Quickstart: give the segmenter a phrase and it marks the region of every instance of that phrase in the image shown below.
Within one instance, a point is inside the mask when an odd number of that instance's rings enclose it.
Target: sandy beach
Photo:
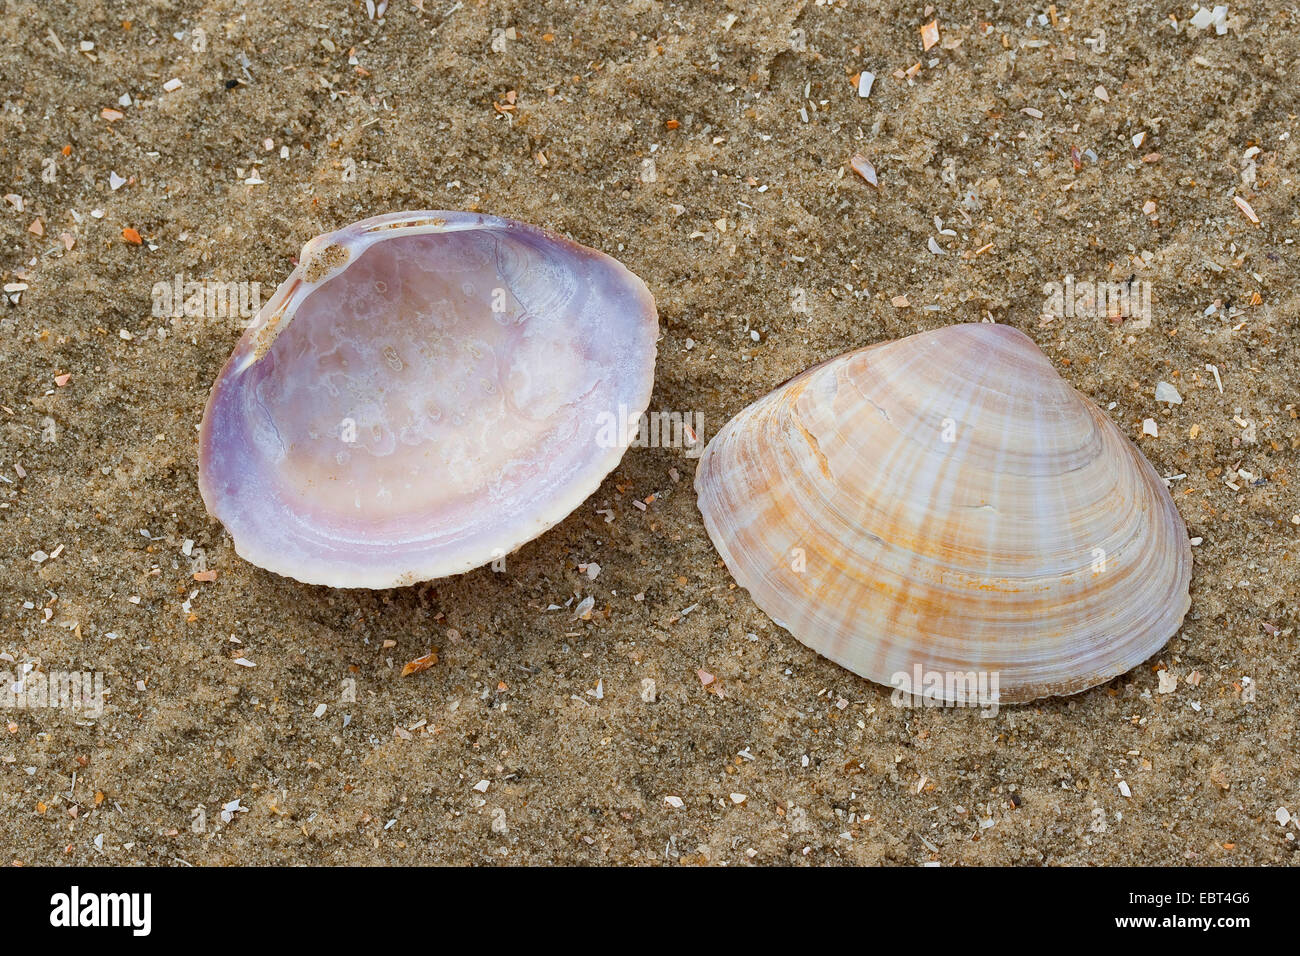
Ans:
[[[1300,804],[1296,682],[1300,448],[1297,266],[1300,30],[1287,4],[1233,2],[1221,26],[1193,27],[1196,3],[726,2],[451,0],[249,4],[226,0],[0,2],[0,282],[0,670],[27,688],[0,715],[0,860],[26,865],[423,864],[740,865],[1291,864]],[[198,495],[197,433],[208,391],[241,334],[242,315],[176,314],[161,289],[220,282],[268,299],[311,237],[368,216],[404,209],[473,210],[538,224],[619,259],[656,296],[661,333],[651,411],[699,416],[703,439],[791,375],[848,350],[959,322],[1004,322],[1028,334],[1068,382],[1099,405],[1163,475],[1195,546],[1190,612],[1168,645],[1134,670],[1079,695],[980,712],[891,706],[890,690],[835,666],[772,623],[722,565],[696,509],[693,454],[684,447],[632,448],[597,492],[560,524],[493,568],[386,592],[310,587],[243,562]],[[73,673],[103,686],[103,709],[49,706],[37,690]],[[1064,294],[1066,285],[1131,289],[1126,305]],[[1158,382],[1173,384],[1182,402],[1156,401]]]

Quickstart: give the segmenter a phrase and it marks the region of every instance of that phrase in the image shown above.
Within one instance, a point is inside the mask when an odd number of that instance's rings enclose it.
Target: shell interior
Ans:
[[[413,212],[368,219],[307,243],[298,266],[246,331],[211,393],[201,432],[200,485],[207,507],[230,531],[239,554],[260,566],[308,582],[339,586],[392,587],[469,570],[507,554],[568,515],[619,461],[651,390],[657,332],[655,303],[643,283],[613,259],[540,229],[493,217],[449,212]]]

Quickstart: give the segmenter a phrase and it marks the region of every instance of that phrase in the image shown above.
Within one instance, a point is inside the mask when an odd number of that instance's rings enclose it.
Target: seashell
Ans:
[[[594,491],[620,460],[650,399],[658,330],[655,302],[643,282],[613,259],[543,229],[499,218],[458,212],[418,211],[369,218],[307,242],[298,265],[247,328],[211,391],[201,426],[199,486],[208,510],[224,524],[242,558],[305,583],[385,589],[466,571],[504,556],[563,519]]]
[[[772,619],[817,652],[866,678],[922,694],[913,677],[924,674],[928,695],[952,704],[984,704],[969,678],[987,673],[1001,703],[1077,693],[1131,669],[1165,645],[1188,609],[1192,552],[1183,523],[1158,473],[1100,409],[1065,382],[1025,334],[1003,325],[967,323],[844,354],[805,372],[739,413],[715,435],[701,456],[694,484],[708,534],[736,580]]]

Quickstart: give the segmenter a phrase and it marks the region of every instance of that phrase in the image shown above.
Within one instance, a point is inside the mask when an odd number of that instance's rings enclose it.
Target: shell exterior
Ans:
[[[492,216],[420,210],[370,218],[307,242],[296,268],[249,326],[211,391],[200,432],[200,489],[209,511],[226,526],[240,555],[257,565],[306,582],[342,587],[394,587],[470,570],[511,552],[570,514],[619,462],[651,395],[658,326],[654,300],[643,283],[614,259],[544,230]]]
[[[1166,644],[1188,610],[1192,556],[1186,530],[1161,477],[1103,412],[1064,381],[1026,335],[1001,324],[958,325],[855,351],[812,368],[744,410],[717,433],[700,458],[695,485],[708,534],[734,576],[769,616],[810,648],[864,677],[921,693],[913,675],[994,673],[1001,703],[1079,692],[1133,668]],[[927,689],[938,700],[969,705],[985,702],[961,677]]]

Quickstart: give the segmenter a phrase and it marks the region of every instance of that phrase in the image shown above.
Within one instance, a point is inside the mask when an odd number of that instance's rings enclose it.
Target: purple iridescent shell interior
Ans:
[[[297,268],[258,313],[214,385],[203,419],[200,443],[200,489],[209,511],[224,524],[242,558],[300,581],[342,587],[393,587],[466,571],[504,556],[563,519],[589,496],[620,460],[650,399],[658,329],[655,303],[643,282],[612,258],[536,227],[487,215],[422,210],[367,219],[307,242]]]

